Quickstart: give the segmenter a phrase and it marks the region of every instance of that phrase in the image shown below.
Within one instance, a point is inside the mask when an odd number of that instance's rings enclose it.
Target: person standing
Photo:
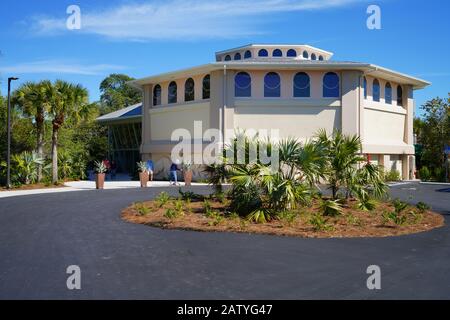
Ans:
[[[170,167],[170,182],[174,181],[173,182],[172,185],[178,185],[177,176],[177,172],[179,169],[177,164],[173,162],[172,163]]]

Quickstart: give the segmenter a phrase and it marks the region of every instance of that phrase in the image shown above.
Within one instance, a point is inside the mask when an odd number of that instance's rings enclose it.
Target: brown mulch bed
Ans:
[[[211,208],[216,213],[215,217],[206,217],[203,201],[193,201],[188,204],[183,201],[182,211],[176,218],[169,218],[165,216],[166,210],[171,209],[176,211],[175,200],[171,200],[161,208],[156,201],[149,201],[134,204],[122,211],[122,218],[126,221],[166,229],[174,229],[213,232],[230,232],[251,233],[312,238],[345,238],[368,237],[382,237],[397,236],[428,231],[444,225],[444,218],[440,215],[427,210],[421,214],[417,208],[410,206],[401,213],[408,218],[403,225],[397,225],[391,221],[386,221],[383,217],[383,212],[394,210],[392,204],[387,202],[378,203],[376,209],[370,212],[356,209],[356,201],[350,201],[344,208],[344,213],[336,217],[326,217],[326,230],[315,230],[310,221],[312,216],[320,210],[317,201],[310,208],[302,208],[292,211],[295,215],[295,219],[279,218],[263,224],[257,224],[235,215],[230,215],[227,211],[227,205],[215,200],[210,200]],[[410,212],[416,212],[415,216]]]

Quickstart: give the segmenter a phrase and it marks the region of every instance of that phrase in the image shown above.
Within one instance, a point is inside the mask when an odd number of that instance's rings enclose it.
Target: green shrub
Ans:
[[[346,219],[347,223],[352,225],[361,226],[361,220],[353,215],[353,214],[349,213],[351,214],[346,215]]]
[[[397,214],[399,214],[405,210],[408,206],[408,204],[398,199],[395,199],[392,203],[394,207],[394,209]]]
[[[297,217],[298,216],[297,213],[290,211],[284,211],[278,214],[278,218],[284,223],[285,223],[289,226],[291,226],[293,224]]]
[[[391,170],[385,174],[385,181],[391,182],[400,181],[401,179],[401,175],[399,171],[397,170]]]
[[[202,199],[203,197],[203,196],[193,193],[195,192],[189,191],[183,192],[181,188],[179,188],[178,192],[183,200],[187,200]]]
[[[375,200],[368,198],[366,199],[362,199],[358,201],[357,208],[364,211],[371,211],[375,209],[376,207],[377,202]]]
[[[223,215],[216,211],[211,211],[208,216],[208,217],[212,219],[212,220],[207,223],[211,226],[215,226],[220,224],[224,219]]]
[[[208,216],[212,211],[212,209],[211,204],[209,200],[205,199],[203,202],[203,209],[206,215]]]
[[[422,181],[429,181],[431,177],[431,174],[429,170],[426,166],[423,166],[419,171],[419,176]]]
[[[183,201],[181,199],[177,199],[174,203],[175,210],[176,210],[178,215],[183,215],[184,213],[183,205]]]
[[[322,200],[320,205],[320,209],[323,215],[328,216],[336,216],[341,214],[343,210],[343,209],[340,203],[340,200]]]
[[[434,169],[434,175],[433,175],[436,181],[441,182],[445,182],[445,169],[440,167],[438,167]]]
[[[408,218],[404,215],[402,215],[398,212],[394,211],[384,211],[382,215],[383,221],[385,224],[389,222],[392,222],[396,224],[397,225],[402,225],[406,223],[407,219]]]
[[[162,192],[156,197],[156,201],[161,209],[166,204],[170,199],[170,195],[166,192]]]
[[[313,226],[313,230],[317,232],[318,231],[327,231],[332,230],[333,227],[331,225],[327,224],[327,219],[324,218],[321,214],[317,213],[312,215],[309,221],[309,223]]]
[[[414,223],[418,223],[422,221],[423,217],[423,212],[419,211],[420,212],[417,212],[413,210],[409,212],[411,213],[410,214],[412,218]]]
[[[173,219],[177,217],[178,217],[178,212],[175,210],[171,208],[169,208],[165,211],[164,216],[169,219]]]
[[[147,215],[150,211],[150,207],[149,209],[145,204],[141,203],[136,203],[134,204],[134,208],[138,213],[138,215],[143,216]]]
[[[266,223],[272,220],[275,215],[275,214],[272,210],[264,208],[260,209],[258,209],[251,212],[246,218],[249,222],[260,223]]]
[[[416,204],[416,208],[422,213],[426,211],[431,209],[430,206],[423,202],[420,202]]]

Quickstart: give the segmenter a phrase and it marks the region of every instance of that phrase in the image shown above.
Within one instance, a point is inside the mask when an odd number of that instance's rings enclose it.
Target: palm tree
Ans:
[[[38,83],[30,82],[25,83],[14,92],[12,100],[14,105],[15,105],[21,110],[23,114],[29,117],[33,117],[36,130],[36,153],[39,158],[43,158],[44,136],[45,117],[48,110],[48,104],[45,98],[45,89],[48,85],[48,81],[43,81]],[[37,181],[40,182],[42,178],[42,164],[39,162],[37,172]]]
[[[57,149],[58,145],[58,135],[59,131],[68,117],[75,123],[88,117],[91,113],[92,105],[88,104],[88,91],[80,85],[75,85],[58,79],[54,84],[48,83],[46,85],[46,98],[50,105],[49,112],[52,118],[52,183],[58,183],[58,153]]]

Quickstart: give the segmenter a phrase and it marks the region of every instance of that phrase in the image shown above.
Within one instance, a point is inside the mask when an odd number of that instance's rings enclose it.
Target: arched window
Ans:
[[[403,91],[401,86],[399,84],[397,87],[397,105],[399,106],[403,106]]]
[[[365,99],[367,99],[367,81],[366,77],[364,77],[363,82],[364,100]]]
[[[281,91],[281,84],[280,77],[277,73],[273,72],[268,72],[270,73],[267,73],[264,79],[264,97],[280,97]]]
[[[308,59],[309,57],[309,55],[307,51],[304,51],[303,54],[303,58]]]
[[[373,91],[372,93],[373,97],[373,101],[379,102],[380,100],[380,85],[378,80],[376,78],[373,82]]]
[[[210,99],[210,75],[206,75],[203,79],[202,92],[202,99]]]
[[[392,88],[390,84],[391,83],[387,83],[385,87],[385,103],[388,104],[392,104]]]
[[[235,96],[238,97],[251,97],[251,77],[248,73],[244,72],[240,72],[236,74],[235,79]]]
[[[175,81],[173,81],[169,84],[168,91],[168,103],[177,103],[177,85]]]
[[[282,57],[282,51],[279,49],[275,49],[273,52],[273,57]]]
[[[307,74],[303,72],[299,72],[294,76],[293,83],[293,87],[294,97],[310,97],[310,78]]]
[[[244,55],[244,59],[248,59],[252,57],[252,54],[250,50],[247,50]]]
[[[230,55],[226,55],[224,60],[227,61],[231,61],[231,56]]]
[[[317,57],[315,53],[312,53],[311,58],[311,60],[317,60]]]
[[[241,60],[241,54],[240,53],[236,53],[234,56],[234,60]]]
[[[259,49],[258,56],[261,57],[268,57],[268,51],[265,49],[261,49],[260,51]]]
[[[324,59],[322,55],[319,56],[319,61],[323,61]]]
[[[292,49],[289,49],[287,52],[287,57],[296,57],[297,55],[297,54],[296,50]]]
[[[195,98],[195,84],[193,79],[192,78],[188,78],[185,83],[185,101],[193,101]]]
[[[339,79],[338,75],[336,73],[332,72],[327,72],[329,73],[326,73],[323,79],[323,97],[328,98],[332,98],[339,97],[340,92],[339,85],[340,87]]]
[[[158,84],[154,87],[153,92],[153,104],[154,106],[161,105],[161,86]]]

